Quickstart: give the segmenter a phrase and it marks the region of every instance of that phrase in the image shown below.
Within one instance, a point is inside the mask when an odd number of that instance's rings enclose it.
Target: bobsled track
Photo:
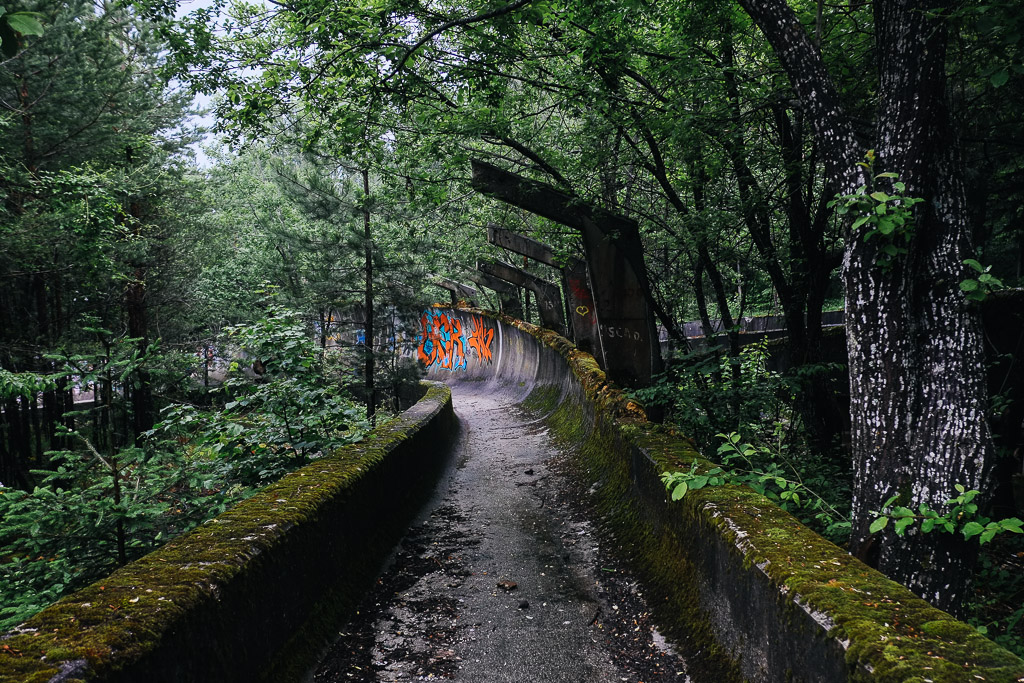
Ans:
[[[419,351],[431,381],[419,403],[370,438],[298,470],[217,518],[38,614],[0,642],[0,681],[524,681],[994,681],[1024,681],[1024,662],[822,539],[753,491],[729,487],[706,488],[670,503],[658,475],[698,458],[685,439],[646,422],[642,410],[606,382],[594,360],[551,332],[482,311],[432,308],[423,313]]]

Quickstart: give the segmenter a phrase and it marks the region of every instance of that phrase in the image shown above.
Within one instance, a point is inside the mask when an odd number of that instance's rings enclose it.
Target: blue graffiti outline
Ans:
[[[462,321],[458,318],[436,309],[426,309],[424,313],[426,320],[425,328],[420,336],[422,340],[420,345],[423,355],[433,359],[427,367],[439,366],[452,372],[467,369],[466,338],[466,332],[460,324],[456,334],[454,320]],[[452,323],[450,328],[445,325],[439,325],[438,344],[442,353],[435,356],[434,341],[431,337],[434,326],[434,318],[444,316]],[[449,359],[449,365],[444,362],[444,358]],[[460,349],[456,358],[456,348]]]

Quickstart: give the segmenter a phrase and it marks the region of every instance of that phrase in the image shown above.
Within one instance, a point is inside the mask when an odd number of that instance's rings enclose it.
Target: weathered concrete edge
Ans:
[[[972,627],[935,608],[813,532],[765,498],[746,488],[720,487],[691,492],[682,501],[670,502],[657,475],[666,470],[689,466],[694,459],[707,463],[685,438],[646,422],[639,407],[607,382],[594,360],[554,333],[499,314],[469,308],[474,315],[489,315],[528,334],[566,361],[571,380],[561,386],[537,385],[527,402],[549,410],[548,421],[556,432],[580,446],[582,468],[598,486],[598,508],[621,548],[664,606],[660,613],[691,655],[699,653],[704,670],[725,678],[798,681],[1024,681],[1024,661],[985,638]]]
[[[4,637],[0,651],[0,681],[32,683],[74,681],[215,681],[298,680],[309,665],[309,655],[323,648],[331,628],[356,605],[422,503],[426,501],[450,451],[456,426],[449,388],[431,382],[423,398],[401,416],[375,430],[372,436],[292,473],[200,527],[41,612]]]

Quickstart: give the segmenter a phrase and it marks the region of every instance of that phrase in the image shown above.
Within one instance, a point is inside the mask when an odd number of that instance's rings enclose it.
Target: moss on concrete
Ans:
[[[337,623],[357,601],[413,513],[414,503],[430,494],[430,475],[446,447],[454,423],[449,389],[433,384],[418,404],[359,443],[350,445],[289,475],[198,528],[48,608],[5,636],[0,647],[0,681],[157,681],[298,680],[310,654],[326,645],[327,626]],[[401,475],[414,492],[398,491],[393,488]]]
[[[555,433],[574,451],[580,475],[597,488],[598,515],[635,571],[644,580],[661,622],[699,669],[691,673],[723,680],[762,679],[759,663],[750,661],[760,635],[728,633],[730,615],[721,613],[731,588],[713,585],[722,577],[708,577],[709,566],[730,573],[730,581],[750,585],[745,596],[754,596],[778,619],[774,627],[795,644],[792,660],[815,656],[815,665],[829,669],[819,677],[789,666],[763,679],[883,681],[1024,681],[1024,661],[980,635],[975,629],[938,610],[800,524],[796,519],[750,489],[724,486],[693,491],[680,502],[670,503],[657,475],[664,470],[687,468],[694,459],[711,467],[686,440],[668,429],[647,423],[641,408],[608,382],[594,360],[554,333],[504,316],[496,316],[563,357],[573,377],[572,386],[553,385],[536,386],[524,405],[544,415]]]

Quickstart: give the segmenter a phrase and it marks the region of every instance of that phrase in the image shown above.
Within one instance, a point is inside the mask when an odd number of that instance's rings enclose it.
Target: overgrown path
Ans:
[[[603,548],[584,512],[588,493],[575,487],[563,472],[564,462],[543,426],[500,397],[484,394],[471,385],[456,385],[452,390],[460,427],[454,470],[442,486],[431,512],[403,541],[395,560],[321,664],[313,679],[317,682],[447,680],[474,682],[642,682],[687,680],[684,663],[669,651],[653,626],[641,590]],[[415,482],[396,482],[397,495]]]

